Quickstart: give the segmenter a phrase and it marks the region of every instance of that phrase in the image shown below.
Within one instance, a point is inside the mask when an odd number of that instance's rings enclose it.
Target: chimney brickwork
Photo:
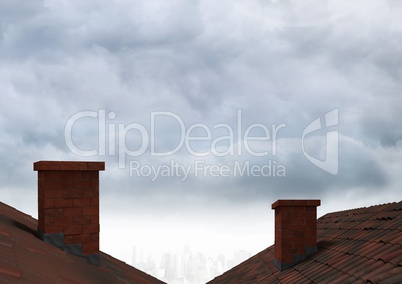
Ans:
[[[320,206],[320,200],[278,200],[271,205],[275,212],[275,265],[280,271],[284,270],[301,261],[317,251],[317,214],[316,212],[317,206]]]
[[[59,247],[69,253],[85,257],[91,263],[99,266],[99,172],[105,169],[105,162],[80,162],[58,161],[39,161],[34,164],[34,171],[38,171],[38,232],[42,239],[47,242]]]

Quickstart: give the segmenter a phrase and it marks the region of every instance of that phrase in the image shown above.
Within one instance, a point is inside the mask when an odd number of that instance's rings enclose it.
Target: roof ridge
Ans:
[[[3,261],[0,261],[0,278],[14,282],[17,280],[21,282],[28,281],[42,283],[58,283],[64,281],[79,283],[98,283],[102,282],[111,283],[121,282],[128,283],[165,283],[151,275],[132,266],[123,261],[112,256],[100,250],[102,256],[100,266],[95,266],[88,263],[83,259],[78,256],[71,255],[60,249],[41,240],[37,235],[37,230],[38,220],[27,214],[15,208],[0,201],[0,255],[4,256]],[[48,268],[52,265],[52,269]]]
[[[397,204],[402,203],[402,199],[401,201],[395,202],[391,202],[374,205],[368,206],[358,207],[349,209],[341,210],[337,211],[329,212],[317,219],[320,219],[330,214],[342,213],[354,211],[358,210],[374,208],[375,207],[379,207],[387,205]]]

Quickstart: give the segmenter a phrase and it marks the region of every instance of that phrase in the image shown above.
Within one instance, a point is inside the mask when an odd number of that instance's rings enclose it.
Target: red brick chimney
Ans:
[[[278,270],[282,271],[303,260],[310,255],[317,252],[317,216],[316,212],[317,206],[320,206],[320,200],[278,200],[271,205],[275,212],[275,265]]]
[[[92,264],[99,265],[99,172],[105,169],[105,162],[78,162],[56,161],[39,161],[34,163],[34,171],[38,171],[38,232],[43,240],[60,248],[69,253],[84,257]]]

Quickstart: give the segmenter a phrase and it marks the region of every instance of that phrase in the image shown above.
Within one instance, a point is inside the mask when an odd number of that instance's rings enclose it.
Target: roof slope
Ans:
[[[100,257],[101,261],[100,266],[91,265],[83,258],[68,254],[54,246],[47,243],[39,239],[37,232],[37,220],[11,207],[0,202],[0,283],[6,282],[7,283],[23,282],[36,283],[142,283],[165,283],[157,279],[104,253],[100,252]]]
[[[282,272],[278,271],[274,265],[274,245],[268,248],[228,271],[209,282],[222,284],[227,283],[321,283],[402,283],[402,201],[398,203],[392,203],[338,212],[329,213],[317,220],[318,252],[308,258],[302,262]]]

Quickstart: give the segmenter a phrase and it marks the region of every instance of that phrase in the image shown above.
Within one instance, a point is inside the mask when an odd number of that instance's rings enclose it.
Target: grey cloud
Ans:
[[[385,147],[394,147],[398,142],[402,140],[402,131],[400,125],[401,118],[400,107],[402,100],[398,97],[391,97],[388,101],[383,104],[387,106],[369,107],[366,111],[366,115],[362,118],[360,128],[361,126],[361,133],[367,137],[373,146],[379,144]]]

